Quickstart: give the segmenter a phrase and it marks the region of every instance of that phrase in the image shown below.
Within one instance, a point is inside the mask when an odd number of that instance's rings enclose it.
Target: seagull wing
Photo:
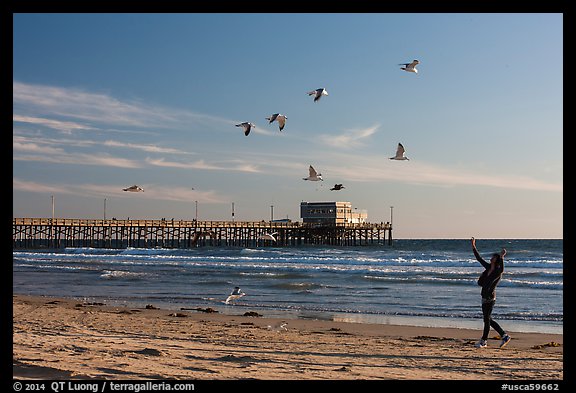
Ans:
[[[315,102],[319,100],[323,94],[326,94],[327,96],[327,93],[324,88],[318,88],[318,89],[308,92],[308,95],[313,95],[315,96],[314,99]]]
[[[244,128],[244,132],[245,136],[248,136],[250,132],[252,127],[254,127],[254,125],[248,122],[244,122],[240,124],[235,125],[238,127],[242,127]]]
[[[267,118],[265,119],[269,120],[269,123],[271,123],[277,119],[279,114],[277,113],[278,114],[274,114]]]
[[[277,120],[279,124],[279,128],[281,132],[282,131],[285,125],[286,119],[286,117],[282,115],[281,115],[277,117]]]
[[[309,170],[309,177],[312,178],[317,177],[317,173],[315,169],[310,165]]]
[[[396,159],[400,159],[403,158],[405,151],[405,150],[402,144],[400,143],[398,143],[398,145],[395,157]]]
[[[395,156],[394,157],[390,157],[390,159],[395,160],[400,160],[404,159],[403,155],[404,157],[405,150],[402,144],[400,143],[398,143],[398,144]]]

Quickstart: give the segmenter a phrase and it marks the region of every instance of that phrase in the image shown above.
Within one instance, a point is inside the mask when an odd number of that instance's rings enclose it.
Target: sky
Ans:
[[[52,217],[73,218],[228,220],[253,221],[288,218],[300,222],[300,202],[350,201],[353,207],[367,211],[369,223],[393,222],[394,238],[563,238],[563,15],[559,13],[349,13],[237,14],[151,13],[13,14],[13,217]],[[284,130],[265,119],[276,112],[288,116]],[[310,164],[324,177],[322,182],[305,181]],[[400,64],[419,59],[418,73],[404,72]],[[401,142],[409,161],[390,160]],[[315,102],[308,92],[323,87],[329,94]],[[247,137],[237,124],[247,121],[256,125]],[[139,184],[145,192],[123,192],[123,188]],[[346,188],[335,192],[329,189],[341,182]]]

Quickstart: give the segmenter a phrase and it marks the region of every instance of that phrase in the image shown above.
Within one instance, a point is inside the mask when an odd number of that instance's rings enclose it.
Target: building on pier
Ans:
[[[303,223],[326,225],[363,224],[367,222],[367,211],[354,208],[353,210],[351,202],[306,202],[302,201],[300,206],[301,216]]]

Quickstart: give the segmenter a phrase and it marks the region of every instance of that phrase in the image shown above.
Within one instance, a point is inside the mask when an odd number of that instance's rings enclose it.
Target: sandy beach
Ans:
[[[80,302],[69,299],[13,295],[13,377],[20,379],[87,379],[92,378],[112,380],[170,379],[187,380],[429,380],[559,380],[563,379],[563,335],[535,333],[510,333],[513,339],[507,347],[499,349],[496,333],[491,334],[488,348],[478,349],[473,346],[481,332],[467,329],[421,327],[295,319],[283,320],[257,315],[226,315],[206,309],[195,309],[178,311],[154,308],[127,308]]]

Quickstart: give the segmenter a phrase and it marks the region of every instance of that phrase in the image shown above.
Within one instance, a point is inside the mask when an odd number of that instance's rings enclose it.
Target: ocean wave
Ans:
[[[87,271],[99,270],[89,266],[85,266],[75,265],[73,266],[67,265],[49,264],[37,263],[19,263],[14,265],[15,268],[25,268],[54,271],[61,270],[77,271],[82,270],[89,270]]]
[[[107,279],[111,279],[134,280],[138,280],[146,278],[152,276],[151,274],[147,273],[142,273],[126,271],[112,270],[105,270],[101,273],[100,278]]]
[[[455,319],[468,319],[481,320],[482,316],[480,311],[459,311],[455,312],[438,310],[422,311],[384,311],[364,310],[342,307],[327,307],[310,305],[305,303],[297,304],[264,304],[256,303],[249,306],[264,309],[268,309],[292,311],[297,311],[300,313],[332,314],[361,314],[377,316],[425,317]],[[563,314],[555,313],[519,313],[507,312],[509,313],[494,312],[493,317],[499,319],[527,321],[555,322],[559,323],[563,322]]]
[[[251,271],[247,272],[245,271],[238,273],[243,276],[260,278],[281,279],[296,279],[309,278],[313,275],[297,272],[285,272],[263,271]]]
[[[284,282],[282,283],[278,283],[269,285],[269,287],[280,289],[292,290],[303,291],[309,291],[315,289],[323,288],[325,285],[315,283],[307,282]]]
[[[400,275],[388,275],[384,276],[378,275],[364,275],[363,278],[367,280],[375,280],[383,282],[396,283],[419,283],[431,285],[464,285],[468,286],[477,284],[477,278],[475,275],[473,279],[466,277],[462,277],[454,276],[450,277],[442,276],[422,276]],[[539,281],[517,280],[502,280],[499,285],[501,287],[524,287],[554,290],[563,290],[563,282],[553,281]]]

